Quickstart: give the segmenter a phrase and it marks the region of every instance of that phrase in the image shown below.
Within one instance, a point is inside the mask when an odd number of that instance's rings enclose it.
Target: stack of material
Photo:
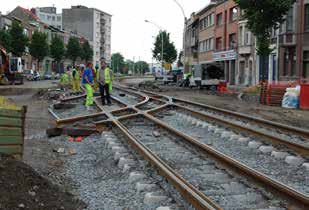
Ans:
[[[271,84],[263,83],[261,86],[260,100],[261,104],[273,106],[281,106],[283,97],[286,91],[286,87],[287,88],[292,86],[289,84]]]
[[[12,103],[7,101],[4,97],[0,97],[0,153],[5,153],[14,155],[17,158],[21,160],[23,152],[24,137],[25,125],[25,121],[26,107],[19,107]]]

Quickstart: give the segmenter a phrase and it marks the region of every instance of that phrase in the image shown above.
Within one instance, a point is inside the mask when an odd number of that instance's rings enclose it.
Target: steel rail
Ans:
[[[213,121],[226,127],[228,127],[236,130],[242,132],[256,136],[261,137],[263,142],[264,140],[269,141],[274,145],[283,145],[296,152],[301,155],[308,155],[309,153],[309,146],[291,141],[281,138],[265,132],[266,131],[260,131],[256,129],[248,127],[245,127],[235,122],[233,122],[214,116],[201,112],[176,104],[173,104],[168,107],[173,107],[184,110],[185,111],[190,113],[200,119],[206,120],[209,121]],[[150,110],[148,113],[152,115],[153,114],[163,109],[162,108],[158,110]]]
[[[142,157],[143,156],[146,160],[148,160],[159,170],[161,175],[168,179],[188,203],[195,207],[195,209],[201,210],[210,209],[208,210],[218,209],[222,209],[220,207],[204,194],[193,186],[177,173],[168,165],[150,150],[141,142],[137,139],[118,121],[114,121],[114,123],[125,135],[129,139],[128,143],[136,149]]]
[[[162,97],[169,98],[176,104],[179,102],[185,103],[203,108],[204,108],[218,112],[236,117],[245,120],[251,121],[257,124],[261,125],[265,127],[266,125],[275,129],[278,129],[291,134],[291,133],[299,136],[303,137],[309,141],[309,131],[308,129],[304,129],[280,123],[267,120],[262,118],[251,116],[246,114],[225,109],[216,107],[209,105],[191,101],[186,100],[175,97],[171,97],[163,94],[157,93],[151,91],[141,90],[134,88],[130,87],[126,87],[122,85],[121,87],[123,88],[127,88],[147,94],[162,96]]]
[[[293,200],[294,205],[301,205],[301,209],[309,205],[309,199],[308,195],[302,193],[280,182],[275,180],[264,174],[247,166],[232,158],[195,139],[174,128],[170,126],[158,119],[146,113],[142,115],[144,116],[161,127],[180,137],[193,146],[198,149],[202,151],[206,154],[210,155],[214,158],[219,161],[227,167],[232,169],[237,173],[246,174],[247,176],[269,188],[269,187],[286,198]]]
[[[291,133],[300,136],[304,137],[305,139],[309,141],[309,130],[304,129],[275,122],[260,118],[252,116],[251,116],[241,113],[228,110],[212,106],[203,104],[196,102],[189,101],[177,98],[173,98],[174,103],[178,104],[177,103],[177,101],[190,104],[196,106],[197,106],[211,110],[218,112],[220,112],[224,114],[229,115],[242,119],[250,121],[252,121],[257,124],[264,126],[266,125],[275,129],[278,129],[291,134]]]

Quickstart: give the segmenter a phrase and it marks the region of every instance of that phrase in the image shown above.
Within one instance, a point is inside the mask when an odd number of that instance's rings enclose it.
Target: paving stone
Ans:
[[[149,205],[154,205],[159,204],[164,201],[168,199],[167,198],[166,196],[161,196],[155,195],[152,193],[146,193],[144,197],[144,204]]]
[[[255,141],[251,141],[248,143],[248,147],[252,149],[256,149],[260,147],[262,144],[263,143]]]
[[[125,164],[129,164],[133,165],[134,164],[134,160],[133,159],[129,159],[122,157],[119,159],[118,166],[119,168],[123,168]]]
[[[136,185],[136,189],[138,193],[144,192],[148,192],[155,189],[156,187],[156,185],[154,184],[148,184],[137,182]]]
[[[259,149],[262,153],[267,154],[269,154],[275,149],[271,146],[263,146],[259,147]]]
[[[303,163],[302,167],[305,167],[307,171],[308,169],[309,171],[309,163]]]
[[[171,208],[166,206],[163,206],[156,208],[156,210],[171,210]]]
[[[237,140],[237,141],[242,143],[246,143],[250,141],[250,138],[249,138],[242,137]]]
[[[132,182],[138,181],[143,179],[146,178],[146,175],[138,172],[131,172],[129,176],[129,181]]]
[[[282,159],[282,160],[286,158],[288,155],[289,157],[289,153],[285,152],[282,152],[272,151],[271,156],[276,158],[277,159]]]
[[[304,163],[304,159],[300,158],[301,157],[292,156],[288,156],[285,158],[285,162],[289,164],[290,165],[299,166],[303,164]]]

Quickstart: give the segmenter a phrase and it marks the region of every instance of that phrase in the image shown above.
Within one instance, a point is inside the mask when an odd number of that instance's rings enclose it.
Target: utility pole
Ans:
[[[161,70],[163,74],[164,64],[164,60],[163,62],[164,56],[163,57],[164,51],[164,40],[163,31],[164,31],[162,27],[151,21],[147,20],[145,20],[146,23],[150,23],[157,27],[160,31],[159,32],[161,35],[162,44],[161,49],[162,47],[161,52],[161,67],[162,69]]]

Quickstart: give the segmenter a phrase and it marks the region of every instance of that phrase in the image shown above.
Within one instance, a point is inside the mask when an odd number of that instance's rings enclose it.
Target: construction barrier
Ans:
[[[22,159],[25,131],[25,123],[26,107],[19,107],[13,104],[8,102],[4,97],[0,96],[0,153],[4,153],[13,155],[18,159]]]
[[[281,106],[282,104],[283,97],[285,93],[287,88],[296,86],[296,84],[292,83],[278,83],[274,84],[262,83],[261,86],[260,99],[260,103],[265,105],[274,106]]]

